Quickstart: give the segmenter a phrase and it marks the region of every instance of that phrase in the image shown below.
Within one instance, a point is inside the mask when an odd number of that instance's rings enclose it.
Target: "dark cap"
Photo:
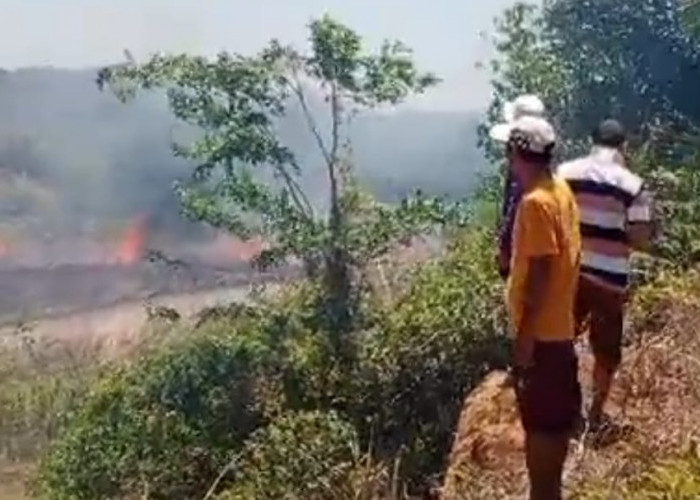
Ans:
[[[592,137],[594,144],[614,148],[618,148],[626,142],[626,133],[624,128],[621,123],[613,119],[608,119],[601,122],[593,132]]]

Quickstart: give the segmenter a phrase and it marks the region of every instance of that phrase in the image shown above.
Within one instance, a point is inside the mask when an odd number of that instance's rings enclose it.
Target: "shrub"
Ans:
[[[364,432],[374,436],[376,449],[390,457],[403,449],[402,474],[423,483],[427,475],[442,471],[465,394],[489,371],[505,364],[507,351],[501,328],[503,324],[502,291],[495,269],[491,234],[485,231],[473,231],[457,239],[444,259],[424,265],[415,275],[411,289],[391,310],[386,312],[376,330],[365,340],[362,376],[356,378],[362,385],[355,392],[359,401],[355,404],[365,421]],[[372,376],[363,376],[370,371]]]
[[[277,438],[268,422],[298,430],[299,440],[311,435],[300,427],[317,421],[318,415],[333,412],[357,430],[360,448],[372,451],[378,462],[390,462],[401,455],[399,473],[417,482],[441,471],[464,395],[484,373],[504,361],[503,336],[498,335],[501,290],[493,270],[492,239],[488,233],[477,230],[459,239],[443,259],[427,264],[413,274],[411,287],[387,306],[368,293],[363,297],[361,329],[347,333],[346,345],[351,346],[352,356],[339,359],[317,311],[319,288],[305,283],[256,308],[223,308],[199,318],[200,325],[184,335],[184,340],[149,350],[134,363],[104,378],[94,387],[45,458],[41,466],[40,485],[45,497],[86,499],[148,494],[150,498],[201,498],[230,459],[247,441],[241,460],[251,461],[249,446]],[[275,477],[293,477],[300,474],[292,460]],[[290,412],[299,412],[293,421],[284,420]],[[237,477],[247,477],[244,468],[238,467]],[[250,478],[241,483],[257,488]]]
[[[643,500],[694,500],[700,497],[700,457],[695,453],[686,456],[664,461],[653,466],[639,476],[612,484],[607,484],[602,482],[590,485],[584,488],[573,497],[579,500],[624,500],[628,499]]]
[[[674,169],[666,168],[659,168],[649,174],[649,182],[655,190],[657,201],[655,205],[655,216],[658,220],[659,232],[657,236],[654,250],[656,254],[672,263],[676,267],[690,268],[700,262],[700,202],[698,196],[700,192],[700,173],[698,173],[698,160],[689,164],[678,166]]]
[[[3,382],[0,386],[0,455],[11,460],[35,460],[58,434],[65,423],[69,413],[74,410],[87,389],[93,374],[87,371],[78,375],[74,373],[42,374],[31,380],[17,380]]]
[[[40,486],[46,498],[74,498],[78,499],[109,498],[131,494],[148,494],[150,498],[190,498],[199,496],[225,464],[229,451],[239,446],[262,422],[262,411],[255,398],[255,377],[273,357],[272,341],[267,332],[244,327],[230,332],[230,323],[212,323],[197,337],[146,356],[132,366],[121,369],[100,381],[92,390],[79,410],[71,417],[66,430],[55,443],[42,463]]]
[[[60,431],[71,411],[75,409],[101,369],[97,362],[93,346],[83,346],[73,349],[56,342],[38,341],[28,325],[21,325],[0,345],[0,457],[12,461],[32,461],[37,459]]]
[[[630,310],[631,326],[630,330],[634,333],[633,340],[645,333],[661,331],[675,310],[674,305],[689,305],[698,303],[698,290],[700,290],[700,272],[697,268],[679,273],[675,270],[660,270],[649,282],[642,285],[634,292]]]
[[[674,460],[658,465],[627,487],[630,494],[627,498],[636,498],[640,500],[653,500],[657,499],[672,500],[690,500],[700,498],[700,457],[694,456]]]
[[[337,411],[356,426],[363,446],[372,450],[379,461],[390,461],[401,454],[401,475],[424,484],[427,476],[437,474],[442,470],[465,394],[490,370],[505,365],[506,359],[505,336],[500,334],[503,316],[501,301],[502,292],[493,264],[493,239],[487,231],[473,231],[461,236],[449,249],[445,257],[425,264],[413,272],[410,289],[388,304],[369,293],[364,297],[364,329],[353,333],[355,360],[351,367],[339,363],[323,330],[309,328],[287,345],[284,392],[288,407]]]
[[[249,500],[303,499],[314,500],[352,498],[353,484],[352,477],[359,458],[359,448],[358,437],[352,425],[341,420],[335,413],[303,412],[283,415],[267,427],[256,431],[246,443],[232,465],[233,485],[224,493],[218,496],[218,500]]]

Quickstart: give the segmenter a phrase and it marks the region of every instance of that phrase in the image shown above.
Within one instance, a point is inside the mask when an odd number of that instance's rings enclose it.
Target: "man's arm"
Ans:
[[[527,200],[522,202],[517,221],[517,237],[514,241],[516,251],[528,260],[527,273],[524,280],[521,296],[521,315],[518,320],[520,324],[515,324],[516,332],[516,339],[513,362],[516,367],[525,368],[532,364],[534,346],[535,322],[546,304],[547,297],[545,291],[552,272],[552,264],[553,258],[559,251],[559,244],[554,221],[546,208],[534,200]]]
[[[654,226],[652,218],[652,201],[650,193],[644,188],[636,198],[634,199],[627,212],[627,226],[626,231],[628,244],[635,250],[646,252],[650,251],[651,242],[654,235]]]
[[[523,314],[521,322],[518,328],[518,335],[526,335],[533,330],[532,325],[535,319],[543,307],[545,295],[543,292],[551,276],[552,262],[552,255],[546,255],[531,258],[529,262],[529,266],[527,275],[524,286],[524,295]]]
[[[628,225],[627,230],[627,239],[630,246],[635,250],[648,253],[651,249],[651,243],[653,238],[654,232],[653,224],[650,222],[648,223],[636,223]]]
[[[520,193],[518,187],[509,168],[506,178],[502,202],[498,242],[498,261],[499,271],[504,279],[509,273],[510,260],[512,241],[512,237],[515,215],[520,198]]]

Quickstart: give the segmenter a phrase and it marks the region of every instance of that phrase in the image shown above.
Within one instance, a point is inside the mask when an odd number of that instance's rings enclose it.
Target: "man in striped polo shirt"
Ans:
[[[595,359],[593,378],[594,392],[588,416],[589,430],[596,431],[608,421],[603,412],[615,372],[620,365],[624,309],[627,296],[630,254],[632,250],[646,250],[651,238],[651,199],[642,179],[625,166],[626,135],[622,125],[614,120],[604,120],[593,133],[593,150],[589,156],[562,164],[558,170],[558,175],[567,180],[577,199],[580,211],[582,246],[581,272],[575,310],[578,335],[588,327],[590,341]]]

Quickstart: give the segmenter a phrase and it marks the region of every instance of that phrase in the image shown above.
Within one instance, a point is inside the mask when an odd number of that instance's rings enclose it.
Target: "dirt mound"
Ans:
[[[564,475],[568,488],[575,491],[583,484],[604,483],[639,473],[653,460],[659,460],[681,452],[698,434],[697,424],[700,420],[700,353],[700,303],[677,304],[660,331],[640,338],[625,351],[623,366],[617,380],[608,409],[613,418],[631,431],[606,448],[594,449],[574,441]],[[443,489],[443,500],[489,498],[520,498],[526,487],[522,429],[518,420],[514,393],[505,373],[497,372],[488,376],[466,399],[457,430]],[[580,345],[580,377],[585,395],[590,394],[592,359],[586,345]]]
[[[523,434],[518,421],[518,416],[515,405],[515,396],[508,375],[504,372],[493,372],[467,399],[458,426],[457,435],[459,436],[452,451],[452,463],[466,459],[473,464],[486,468],[497,468],[503,465],[503,460],[523,450]]]
[[[451,453],[442,497],[446,499],[473,498],[467,495],[477,491],[484,493],[484,485],[491,482],[496,488],[496,483],[513,484],[519,483],[518,477],[523,473],[523,456],[524,438],[522,428],[519,423],[514,391],[506,372],[492,372],[466,399],[459,421],[455,439]],[[501,477],[499,481],[485,477],[491,474],[506,474],[514,476],[507,479]]]

